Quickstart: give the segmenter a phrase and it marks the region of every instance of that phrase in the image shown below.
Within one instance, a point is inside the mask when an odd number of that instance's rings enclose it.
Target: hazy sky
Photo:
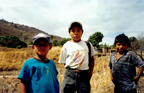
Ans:
[[[0,0],[0,19],[4,19],[8,21],[29,26],[34,27],[48,33],[49,34],[57,35],[57,36],[69,38],[68,28],[69,24],[73,21],[78,21],[82,23],[84,29],[84,33],[82,37],[83,40],[87,40],[89,36],[90,36],[94,33],[99,31],[100,32],[104,35],[103,42],[101,43],[105,43],[110,45],[113,44],[114,38],[119,34],[124,33],[129,37],[133,36],[137,36],[143,32],[144,34],[144,0]]]

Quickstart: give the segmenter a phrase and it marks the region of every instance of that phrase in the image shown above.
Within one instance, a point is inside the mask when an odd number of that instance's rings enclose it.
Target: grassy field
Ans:
[[[24,61],[27,59],[35,56],[35,54],[31,48],[14,49],[12,48],[2,48],[1,46],[0,51],[0,86],[0,93],[19,93],[19,85],[20,81],[16,78],[19,73],[20,70],[22,66]],[[105,55],[107,56],[100,56],[102,57],[95,56],[95,64],[93,74],[91,81],[91,93],[113,93],[113,85],[110,80],[110,73],[108,65],[109,57],[109,55]],[[59,71],[58,78],[60,85],[62,84],[63,77],[65,70],[64,66],[63,64],[59,64],[58,61],[61,49],[61,47],[53,47],[50,51],[47,56],[48,58],[53,60],[56,64],[58,71]],[[8,75],[13,77],[7,77]]]

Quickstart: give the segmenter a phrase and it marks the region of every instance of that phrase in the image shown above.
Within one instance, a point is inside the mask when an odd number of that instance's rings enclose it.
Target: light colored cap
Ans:
[[[44,39],[47,40],[49,44],[51,44],[50,39],[51,38],[47,35],[43,33],[41,33],[37,34],[37,35],[33,37],[33,45],[38,39],[42,38],[40,39]]]

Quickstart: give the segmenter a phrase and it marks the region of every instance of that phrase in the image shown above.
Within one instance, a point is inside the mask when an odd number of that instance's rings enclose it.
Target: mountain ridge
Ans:
[[[9,22],[3,19],[0,19],[0,36],[16,36],[17,37],[21,40],[27,43],[28,44],[30,44],[32,41],[32,37],[39,33],[44,33],[50,36],[51,37],[51,41],[55,40],[59,40],[59,41],[63,39],[62,37],[54,35],[51,35],[45,32],[34,27],[26,26],[28,25],[23,25],[11,22]]]

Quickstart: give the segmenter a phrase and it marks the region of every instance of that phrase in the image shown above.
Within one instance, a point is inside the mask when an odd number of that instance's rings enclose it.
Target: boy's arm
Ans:
[[[141,67],[140,69],[139,67],[138,75],[134,78],[132,79],[135,81],[139,79],[143,71],[143,67]]]
[[[113,81],[112,69],[110,69],[111,80]]]
[[[20,93],[26,93],[26,82],[23,80],[21,80],[20,89]]]
[[[92,77],[94,66],[94,56],[92,56],[91,59],[91,64],[90,75],[90,79]]]

